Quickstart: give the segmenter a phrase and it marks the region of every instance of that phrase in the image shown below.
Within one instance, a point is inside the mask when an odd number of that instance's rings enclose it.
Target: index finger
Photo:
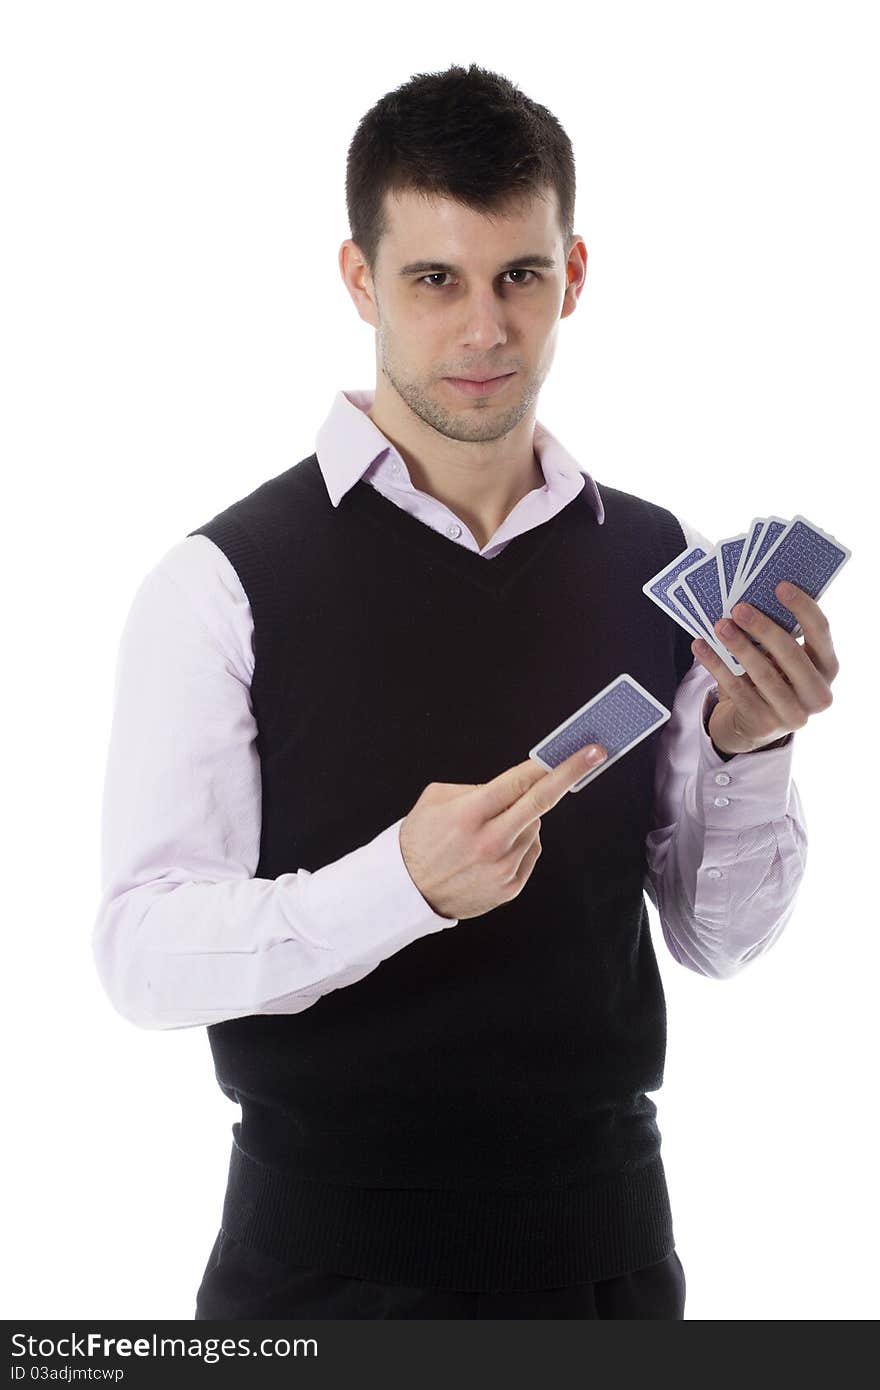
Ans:
[[[799,623],[790,635],[795,636],[799,629],[804,639],[803,648],[798,640],[798,647],[807,654],[826,681],[832,682],[840,669],[833,643],[829,620],[817,601],[798,586],[792,585],[793,593],[784,596],[786,582],[781,582],[775,589],[779,602],[793,612]]]
[[[532,821],[538,818],[555,805],[567,791],[597,763],[588,756],[598,748],[605,752],[601,745],[591,744],[571,755],[551,771],[546,769],[531,758],[506,770],[476,791],[480,813],[484,822],[498,817],[513,838]]]

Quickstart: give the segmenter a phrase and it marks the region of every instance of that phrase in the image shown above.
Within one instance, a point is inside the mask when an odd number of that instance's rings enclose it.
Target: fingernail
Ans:
[[[585,750],[585,757],[584,761],[589,764],[596,763],[604,759],[607,755],[605,751],[594,745]]]

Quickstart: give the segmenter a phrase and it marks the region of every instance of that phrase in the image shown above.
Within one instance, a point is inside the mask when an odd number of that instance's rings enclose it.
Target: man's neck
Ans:
[[[507,457],[502,468],[483,467],[469,469],[467,463],[457,462],[445,465],[439,457],[426,462],[402,437],[403,431],[396,428],[393,417],[374,402],[367,414],[396,449],[405,463],[413,486],[447,506],[470,530],[480,549],[484,548],[520,500],[531,492],[547,484],[532,440],[519,468]],[[523,447],[511,441],[511,449]]]

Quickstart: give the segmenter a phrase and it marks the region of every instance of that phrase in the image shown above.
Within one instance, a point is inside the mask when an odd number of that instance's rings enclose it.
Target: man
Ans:
[[[780,596],[803,624],[804,646],[760,614],[723,639],[747,671],[738,678],[647,601],[640,585],[701,535],[661,506],[594,482],[536,418],[536,400],[553,358],[558,322],[573,313],[585,280],[587,248],[570,227],[575,183],[569,143],[557,121],[500,77],[473,66],[413,79],[365,116],[349,152],[347,188],[352,236],[340,247],[340,273],[361,317],[375,329],[376,390],[339,392],[311,455],[241,499],[173,548],[142,585],[123,638],[104,809],[105,894],[95,931],[96,963],[115,1007],[142,1027],[207,1026],[220,1088],[239,1105],[221,1226],[199,1290],[195,1317],[683,1317],[686,1279],[675,1245],[651,1092],[663,1083],[666,1014],[642,891],[651,893],[670,952],[686,967],[723,979],[770,947],[790,916],[803,868],[807,834],[790,768],[793,733],[827,705],[837,666],[825,617],[808,595]],[[624,669],[673,710],[672,719],[576,796],[565,795],[591,765],[581,753],[547,773],[523,752]]]

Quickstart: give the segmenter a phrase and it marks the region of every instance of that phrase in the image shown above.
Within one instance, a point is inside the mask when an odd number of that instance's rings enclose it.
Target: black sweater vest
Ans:
[[[381,961],[369,974],[295,1014],[247,1016],[208,1027],[217,1081],[242,1110],[234,1135],[222,1224],[233,1237],[283,1261],[382,1282],[477,1291],[554,1287],[611,1277],[664,1258],[675,1244],[654,1103],[646,1095],[662,1085],[666,1043],[665,1003],[643,896],[658,730],[583,790],[563,798],[542,820],[542,853],[520,895],[485,914],[430,933]],[[333,509],[314,453],[199,527],[230,559],[249,599],[254,620],[255,668],[251,694],[263,777],[259,879],[319,869],[369,841],[408,811],[429,782],[482,783],[529,756],[527,749],[621,672],[629,672],[669,708],[692,660],[689,637],[642,594],[641,585],[685,548],[683,530],[671,511],[604,485],[605,522],[599,526],[584,489],[554,517],[511,541],[490,560],[439,534],[360,480]]]

